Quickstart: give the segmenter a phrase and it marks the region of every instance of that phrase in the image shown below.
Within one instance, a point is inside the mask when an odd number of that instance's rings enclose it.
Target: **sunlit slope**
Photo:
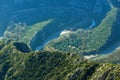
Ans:
[[[35,24],[30,26],[26,26],[22,24],[14,24],[12,25],[16,27],[10,28],[8,26],[8,30],[6,30],[4,34],[4,38],[7,40],[5,41],[9,40],[14,41],[18,41],[23,42],[29,45],[32,38],[40,31],[46,26],[54,20],[50,19],[49,20],[41,22]],[[12,27],[11,25],[10,27]]]
[[[120,63],[120,48],[117,49],[110,54],[108,54],[100,56],[97,57],[92,59],[92,61],[94,61],[106,63],[106,62],[111,63]]]
[[[62,53],[58,52],[47,52],[43,51],[35,52],[25,53],[20,50],[18,50],[19,47],[14,45],[14,43],[11,43],[7,45],[0,51],[0,80],[15,80],[13,79],[19,80],[23,79],[27,80],[38,79],[57,80],[55,79],[62,80],[67,80],[71,79],[75,80],[79,79],[80,80],[92,80],[101,79],[106,79],[119,80],[120,76],[119,71],[120,73],[120,65],[110,64],[106,63],[102,64],[99,64],[94,62],[90,62],[85,60],[79,56],[75,54]]]
[[[120,33],[119,26],[119,12],[120,12],[118,8],[114,8],[109,12],[108,12],[106,16],[103,20],[99,26],[91,30],[81,30],[81,29],[75,32],[70,33],[59,37],[58,39],[54,40],[49,43],[48,44],[48,45],[44,48],[48,50],[50,49],[55,50],[68,52],[83,53],[88,53],[94,51],[99,52],[99,50],[101,51],[113,44],[116,42],[114,41],[118,41],[120,40],[118,37],[117,39],[117,34],[119,34]],[[115,32],[116,31],[118,32]],[[113,43],[110,43],[111,42]],[[109,43],[111,44],[108,44]]]
[[[44,0],[35,0],[37,1],[31,0],[12,0],[14,1],[1,0],[0,3],[0,11],[2,15],[0,15],[0,23],[4,23],[2,24],[4,25],[0,24],[0,32],[2,33],[1,36],[8,28],[8,26],[12,28],[15,28],[11,25],[18,24],[23,24],[27,26],[25,27],[29,27],[42,22],[46,21],[50,19],[51,19],[55,20],[53,21],[47,25],[44,26],[46,27],[42,29],[44,30],[40,30],[35,33],[37,33],[34,37],[30,34],[32,36],[30,44],[33,50],[35,50],[37,46],[43,45],[46,40],[53,35],[59,31],[66,30],[64,29],[76,30],[80,28],[84,28],[85,29],[89,27],[94,20],[97,26],[105,16],[106,14],[110,9],[110,7],[107,1],[105,0],[99,1],[101,0],[93,0],[92,2],[87,0],[69,0],[63,1],[65,0],[59,0],[61,1],[53,0],[51,3],[51,0],[46,1]],[[28,41],[28,36],[30,35],[25,35]],[[19,35],[15,36],[18,37]],[[36,44],[33,43],[36,42]],[[34,27],[36,28],[35,25]],[[101,5],[102,3],[102,7]],[[96,27],[95,25],[94,27]],[[6,13],[8,14],[5,14]]]

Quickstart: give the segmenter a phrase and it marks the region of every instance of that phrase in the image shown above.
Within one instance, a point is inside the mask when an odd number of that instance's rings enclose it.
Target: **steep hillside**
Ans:
[[[48,43],[48,45],[44,48],[47,50],[51,49],[54,50],[69,52],[71,52],[71,51],[76,53],[80,53],[89,54],[94,51],[98,53],[104,50],[110,46],[111,46],[119,41],[120,41],[120,37],[119,39],[118,35],[120,32],[119,26],[120,24],[119,22],[120,12],[119,8],[112,8],[110,12],[108,12],[105,18],[104,18],[99,26],[91,30],[82,30],[80,29],[75,32],[71,32],[60,36],[59,38],[52,41]]]
[[[0,52],[0,80],[22,80],[20,79],[29,80],[37,79],[44,80],[42,79],[53,80],[78,80],[76,79],[83,80],[102,80],[100,79],[109,80],[119,80],[120,76],[119,71],[120,73],[120,65],[110,64],[106,63],[102,64],[100,64],[93,62],[86,61],[82,58],[79,56],[75,54],[62,53],[56,52],[47,52],[43,51],[27,53],[24,53],[16,49],[12,42],[11,44],[5,46]]]
[[[120,48],[118,48],[110,54],[103,55],[102,57],[99,56],[92,59],[92,61],[103,62],[103,63],[107,62],[112,63],[120,63]]]
[[[87,28],[91,25],[93,21],[95,21],[95,25],[91,27],[96,27],[101,21],[105,16],[108,11],[110,10],[110,6],[108,2],[105,0],[93,0],[92,2],[87,0],[69,0],[63,1],[65,0],[59,0],[61,1],[53,0],[51,3],[51,0],[46,1],[44,0],[35,0],[37,1],[31,0],[14,0],[12,1],[2,0],[0,4],[0,11],[2,12],[0,16],[0,17],[4,17],[0,19],[1,26],[0,28],[1,36],[7,27],[8,30],[8,26],[12,28],[14,28],[13,24],[23,24],[27,26],[25,27],[29,27],[34,25],[38,23],[40,23],[44,21],[49,21],[47,20],[53,19],[54,21],[50,23],[51,24],[44,26],[46,27],[42,29],[44,30],[39,30],[39,31],[34,37],[30,37],[32,38],[30,42],[30,44],[33,50],[37,49],[35,48],[41,45],[42,46],[49,38],[57,33],[58,34],[60,34],[60,32],[66,29],[69,30],[76,30],[80,28],[86,29]],[[36,42],[36,44],[33,43]],[[90,4],[87,4],[88,3]],[[96,15],[98,16],[95,16]],[[58,32],[59,30],[59,33]]]
[[[30,26],[26,26],[26,25],[21,23],[17,24],[13,23],[8,27],[4,34],[4,37],[6,40],[17,41],[23,42],[29,45],[31,40],[32,40],[32,39],[39,31],[43,30],[44,27],[53,21],[52,19],[49,20],[41,22],[38,23]]]
[[[1,0],[0,3],[0,61],[0,80],[120,80],[120,50],[119,46],[120,40],[119,33],[120,35],[120,0],[62,0]],[[104,53],[111,53],[109,54],[102,54]],[[112,50],[117,49],[114,51]],[[38,51],[43,50],[45,51]]]

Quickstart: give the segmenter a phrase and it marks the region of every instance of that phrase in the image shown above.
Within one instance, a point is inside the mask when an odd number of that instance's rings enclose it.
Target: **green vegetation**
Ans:
[[[0,80],[7,80],[4,78],[8,75],[5,73],[9,72],[10,68],[12,69],[13,67],[18,68],[14,66],[17,66],[19,63],[19,68],[22,64],[20,63],[25,59],[26,55],[26,54],[19,52],[21,51],[16,50],[15,46],[12,46],[12,44],[8,44],[10,45],[6,45],[0,52],[0,72],[1,76],[0,74]],[[22,69],[21,70],[24,68],[22,67],[21,66]]]
[[[94,72],[92,76],[89,80],[119,80],[120,78],[120,74],[119,76],[120,70],[120,65],[117,65],[105,63],[104,64],[100,64],[99,67],[95,70],[95,74]],[[99,77],[98,78],[98,76],[99,76]]]
[[[30,28],[28,28],[26,32],[25,32],[23,37],[20,41],[27,43],[29,43],[30,40],[35,36],[37,32],[41,31],[43,28],[44,27],[53,21],[51,18],[50,20],[41,22],[34,25],[30,26]]]
[[[107,54],[101,57],[99,56],[97,57],[92,59],[92,61],[102,62],[105,63],[105,62],[112,63],[120,63],[120,48],[116,49],[113,53],[109,54]]]
[[[0,40],[0,50],[3,48],[4,44],[2,40]]]
[[[111,64],[105,63],[99,64],[94,62],[90,62],[85,60],[81,57],[75,54],[55,52],[51,52],[41,51],[36,52],[24,53],[20,51],[13,45],[15,43],[11,43],[7,45],[0,51],[0,80],[37,80],[35,79],[46,80],[95,80],[99,79],[110,80],[119,80],[120,76],[119,71],[120,73],[120,65]]]
[[[53,21],[52,19],[46,21],[40,22],[31,26],[27,26],[24,24],[20,24],[22,23],[16,24],[14,23],[9,26],[4,35],[5,39],[7,40],[18,41],[23,42],[29,44],[31,39],[40,31],[44,28],[42,27],[44,27]]]
[[[52,41],[48,43],[48,45],[44,48],[47,50],[51,50],[52,47],[54,51],[55,50],[66,52],[71,52],[83,54],[83,53],[86,54],[90,54],[88,53],[94,51],[99,52],[99,50],[102,46],[106,44],[108,39],[113,35],[111,34],[114,34],[112,29],[115,28],[116,25],[114,25],[117,20],[118,13],[119,9],[118,8],[114,8],[109,12],[108,12],[105,18],[104,20],[103,18],[103,20],[99,26],[91,30],[82,30],[80,29],[75,32],[68,34],[63,35],[59,37],[59,38]]]
[[[62,0],[59,2],[55,0],[55,1],[54,5],[50,6],[49,2],[52,3],[51,0],[49,1],[45,1],[44,6],[41,0],[41,5],[38,6],[41,8],[34,7],[36,8],[31,8],[33,7],[23,9],[23,11],[21,7],[18,11],[11,10],[14,12],[13,14],[10,10],[11,14],[11,20],[16,21],[21,21],[26,23],[26,24],[22,23],[19,23],[15,24],[14,22],[10,24],[5,33],[3,39],[0,38],[0,80],[120,80],[120,49],[116,49],[112,54],[107,54],[103,57],[104,56],[97,58],[99,57],[90,56],[93,59],[87,60],[89,59],[89,55],[88,54],[93,54],[92,53],[96,54],[100,53],[100,51],[104,50],[115,43],[119,41],[120,41],[118,34],[120,34],[120,27],[119,29],[120,21],[120,12],[118,0],[111,0],[107,5],[107,0],[101,0],[99,3],[99,0],[93,0],[93,2],[86,0],[77,1],[75,0],[74,1],[69,3],[75,3],[73,4],[69,4],[65,5],[69,0],[64,1],[64,8],[63,6],[61,7]],[[57,39],[51,41],[45,46],[45,50],[49,50],[47,51],[31,51],[37,46],[41,45],[54,35],[55,35],[57,31],[62,31],[63,29],[74,30],[62,35]],[[84,28],[88,27],[93,19],[96,21],[96,25],[98,25],[98,26],[92,29],[88,29],[84,30],[79,28]],[[108,5],[109,3],[112,7],[112,4],[118,3],[112,8],[106,15],[106,13],[109,9]],[[92,11],[92,10],[97,8],[101,8],[101,12],[97,11],[98,10]],[[87,59],[87,55],[85,59],[81,56],[87,54],[88,58]],[[101,14],[101,15],[94,16],[94,14],[102,13]],[[55,5],[57,2],[61,4],[59,5]],[[27,23],[27,22],[29,23],[27,27]],[[48,5],[46,7],[45,4],[46,4]],[[46,20],[47,18],[47,21],[43,21],[44,20]],[[80,54],[75,54],[75,53],[79,53]],[[102,6],[98,6],[102,4]],[[66,7],[69,6],[70,8]],[[25,5],[24,2],[23,5]],[[37,13],[37,15],[34,14]],[[39,23],[35,24],[37,22]],[[30,16],[33,15],[35,16]],[[39,22],[40,21],[44,22]],[[83,55],[78,55],[81,54]]]

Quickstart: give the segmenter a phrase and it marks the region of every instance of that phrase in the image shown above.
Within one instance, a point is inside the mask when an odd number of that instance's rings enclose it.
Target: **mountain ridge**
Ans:
[[[12,44],[14,43],[11,43],[7,45],[0,51],[0,79],[3,80],[9,80],[18,79],[16,80],[25,79],[31,79],[29,80],[36,79],[43,79],[54,80],[59,79],[57,80],[65,79],[63,80],[78,79],[91,80],[102,79],[106,79],[119,80],[120,76],[119,71],[120,70],[119,67],[120,66],[119,64],[101,63],[92,62],[84,60],[83,58],[78,55],[75,54],[55,52],[51,52],[41,51],[28,53],[24,53],[16,49],[16,47]]]
[[[120,50],[119,46],[120,38],[119,36],[120,32],[120,27],[119,29],[120,23],[120,0],[63,0],[32,0],[0,0],[0,37],[0,53],[0,80],[58,80],[120,80]],[[108,52],[108,48],[110,51],[112,52]]]

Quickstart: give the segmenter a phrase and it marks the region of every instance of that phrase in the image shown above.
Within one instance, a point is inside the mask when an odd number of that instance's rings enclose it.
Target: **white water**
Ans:
[[[90,25],[89,29],[91,29],[96,26],[96,24],[94,20],[93,20],[91,25]]]
[[[113,4],[108,0],[108,4],[109,3],[111,8],[114,8]]]
[[[84,30],[89,30],[95,27],[96,25],[96,24],[95,20],[92,20],[91,25],[87,28]]]
[[[97,54],[95,55],[84,56],[85,59],[91,59],[97,57],[95,56],[99,56]]]
[[[60,35],[68,34],[72,32],[71,31],[65,30],[61,32]]]

